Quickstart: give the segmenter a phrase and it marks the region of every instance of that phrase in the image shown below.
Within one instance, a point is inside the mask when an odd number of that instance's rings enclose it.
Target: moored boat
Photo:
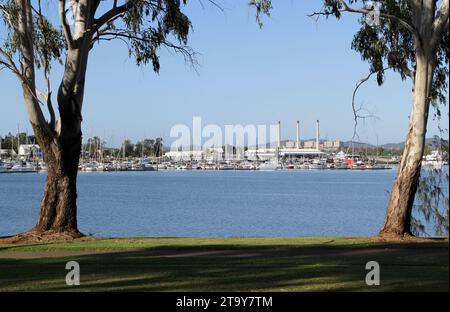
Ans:
[[[36,165],[31,164],[24,161],[20,161],[16,163],[15,163],[10,170],[7,171],[10,173],[33,173],[38,172],[38,169]]]

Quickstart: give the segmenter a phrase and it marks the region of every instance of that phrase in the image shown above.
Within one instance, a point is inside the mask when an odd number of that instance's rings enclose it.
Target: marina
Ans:
[[[195,148],[191,146],[187,148],[164,149],[160,139],[155,140],[157,153],[152,156],[145,155],[143,146],[138,152],[139,157],[127,155],[125,142],[120,149],[106,155],[106,149],[101,143],[101,138],[89,139],[80,157],[79,171],[86,172],[119,172],[128,171],[133,172],[170,170],[181,171],[191,170],[202,171],[259,171],[292,170],[386,170],[394,168],[401,160],[399,156],[378,155],[378,149],[369,153],[367,148],[356,152],[352,142],[346,147],[338,140],[332,141],[320,139],[320,125],[317,119],[316,124],[316,136],[314,140],[302,141],[300,137],[300,122],[296,122],[296,140],[281,141],[281,121],[277,126],[277,141],[273,144],[266,144],[262,146],[248,146],[242,147],[230,146]],[[0,158],[0,173],[30,173],[45,172],[47,168],[38,145],[34,144],[21,144],[17,143],[18,154],[11,148],[9,157]],[[443,157],[440,151],[434,150],[423,157],[422,166],[439,167],[448,165],[447,159]]]
[[[79,165],[79,171],[86,172],[116,172],[127,171],[136,172],[140,171],[183,170],[211,171],[222,170],[256,171],[291,170],[382,170],[393,169],[392,165],[377,164],[370,161],[335,158],[322,158],[318,159],[309,159],[287,160],[279,161],[275,160],[261,161],[251,161],[247,160],[239,161],[179,161],[172,161],[165,159],[160,159],[156,160],[148,159],[143,161],[139,160],[110,161],[104,162],[84,162]],[[31,173],[46,172],[47,168],[44,162],[14,161],[2,161],[0,164],[0,173]],[[431,165],[431,162],[426,163]]]
[[[2,111],[0,122],[0,292],[112,292],[111,302],[131,303],[114,294],[118,292],[144,293],[144,304],[163,309],[224,310],[275,308],[282,311],[305,305],[316,309],[342,306],[363,309],[365,305],[381,310],[393,306],[377,299],[360,304],[349,298],[298,296],[298,292],[316,293],[449,292],[449,105],[449,0],[360,1],[352,0],[297,1],[77,0],[68,1],[0,0],[0,59]],[[407,299],[393,297],[402,308],[436,305],[443,300]],[[14,297],[1,303],[5,310],[13,310],[24,304],[36,308],[41,302]],[[89,302],[75,300],[82,310]],[[46,302],[64,311],[65,307]]]
[[[349,155],[341,151],[340,153],[328,154],[322,153],[321,157],[307,157],[303,156],[299,157],[286,156],[277,158],[271,158],[266,160],[244,159],[219,160],[214,159],[172,159],[166,156],[146,158],[114,159],[104,159],[103,161],[91,160],[81,160],[79,167],[79,171],[86,172],[119,172],[128,171],[132,172],[151,171],[162,171],[166,170],[175,171],[184,171],[188,170],[205,171],[229,170],[248,171],[298,170],[388,170],[396,167],[398,163],[398,159],[377,157],[370,158],[359,155]],[[32,173],[45,172],[47,168],[43,160],[22,159],[16,160],[5,160],[0,160],[0,173]],[[421,165],[431,167],[438,167],[447,166],[448,162],[434,155],[426,155]]]

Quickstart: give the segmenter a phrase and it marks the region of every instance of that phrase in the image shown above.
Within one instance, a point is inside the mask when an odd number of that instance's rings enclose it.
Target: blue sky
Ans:
[[[167,144],[171,141],[169,135],[171,127],[176,124],[191,125],[193,116],[201,116],[204,124],[217,124],[221,126],[228,124],[273,124],[280,120],[283,124],[282,139],[295,138],[295,123],[298,118],[302,124],[302,138],[313,138],[315,119],[320,119],[322,138],[350,140],[353,130],[353,118],[351,106],[351,96],[356,82],[368,73],[368,67],[350,47],[353,35],[358,28],[355,16],[346,14],[339,22],[333,19],[316,21],[307,17],[308,13],[320,9],[321,1],[275,1],[271,19],[265,19],[265,27],[260,30],[255,20],[253,10],[247,6],[247,0],[220,0],[226,11],[222,12],[203,1],[204,7],[196,0],[191,0],[186,10],[194,26],[189,43],[199,54],[200,65],[197,72],[185,64],[183,57],[161,50],[161,72],[156,76],[151,67],[137,68],[122,43],[103,43],[92,50],[88,71],[83,124],[84,136],[99,135],[113,145],[117,145],[126,137],[134,141],[147,137],[162,136]],[[378,117],[361,123],[359,130],[361,140],[372,144],[404,141],[411,102],[411,85],[409,81],[402,81],[395,73],[388,75],[385,84],[379,88],[374,80],[362,86],[357,103],[362,104]],[[17,80],[6,72],[0,72],[1,93],[0,134],[17,131],[17,125],[31,133]],[[52,77],[55,87],[61,75],[61,68],[55,67]],[[431,117],[428,136],[438,133],[436,123]],[[444,125],[449,122],[446,116],[440,123]]]

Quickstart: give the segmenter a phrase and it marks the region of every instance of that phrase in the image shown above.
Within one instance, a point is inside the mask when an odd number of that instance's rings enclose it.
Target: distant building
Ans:
[[[283,157],[321,157],[324,153],[314,148],[299,148],[301,149],[284,147],[280,149],[273,149],[268,148],[264,149],[248,149],[245,153],[246,158],[250,160],[255,160],[257,159],[263,161],[277,158],[278,156]]]
[[[175,161],[184,161],[197,160],[201,160],[203,157],[203,151],[199,151],[195,150],[196,151],[187,150],[183,150],[181,151],[170,151],[165,153],[165,157],[167,157]]]
[[[187,150],[175,151],[173,150],[165,153],[165,157],[167,157],[175,161],[188,161],[192,160],[199,161],[201,160],[214,161],[222,160],[224,152],[222,148],[208,148],[205,150]]]
[[[250,160],[262,160],[262,161],[271,159],[276,158],[276,149],[272,148],[260,148],[258,149],[248,149],[245,153],[245,157]]]
[[[342,146],[342,142],[339,140],[326,140],[324,141],[320,141],[319,146],[320,149],[323,149],[329,151],[334,151],[339,150]],[[305,141],[303,147],[307,149],[315,149],[316,147],[316,141],[314,140],[307,140],[309,141]]]
[[[327,150],[339,150],[341,147],[342,146],[341,141],[337,140],[331,141],[329,141],[328,140],[323,142],[323,146],[322,147]]]
[[[205,152],[204,151],[204,156],[205,160],[209,161],[213,161],[222,160],[224,152],[222,147],[217,148],[213,147],[211,148],[207,148]]]
[[[40,147],[36,144],[21,144],[23,145],[19,145],[19,156],[26,157],[36,157],[40,158],[42,155]]]
[[[286,148],[295,148],[296,146],[296,142],[294,141],[287,141],[285,145]]]
[[[308,140],[310,141],[305,141],[303,147],[307,149],[317,148],[316,147],[316,141],[312,140]]]

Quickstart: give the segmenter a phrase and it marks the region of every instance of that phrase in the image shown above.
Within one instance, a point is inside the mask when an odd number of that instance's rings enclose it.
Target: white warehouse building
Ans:
[[[31,156],[40,158],[42,155],[39,145],[35,144],[21,144],[23,145],[19,145],[19,156],[26,157],[31,157]]]

